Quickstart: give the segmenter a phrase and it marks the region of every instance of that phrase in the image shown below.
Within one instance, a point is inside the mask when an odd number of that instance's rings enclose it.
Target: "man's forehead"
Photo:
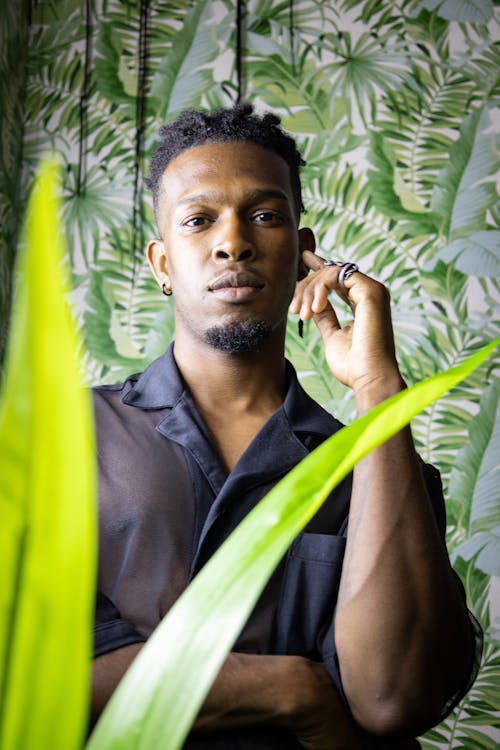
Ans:
[[[185,191],[185,195],[179,198],[176,205],[182,207],[183,205],[197,203],[206,203],[221,204],[225,202],[226,197],[226,193],[215,188],[208,188],[201,191],[195,186]],[[285,190],[272,187],[264,187],[262,188],[257,187],[244,190],[244,197],[246,201],[250,203],[262,200],[280,200],[288,202],[289,197]]]
[[[245,171],[266,177],[274,174],[277,181],[281,178],[289,179],[289,167],[285,160],[273,151],[250,141],[230,141],[228,142],[209,142],[187,148],[174,157],[167,166],[163,174],[163,178],[169,178],[180,172],[186,175],[190,174],[209,173],[213,171],[217,174],[222,168],[228,171],[234,171],[235,176],[242,167]]]
[[[191,147],[178,154],[167,166],[162,176],[161,188],[164,198],[170,198],[176,205],[192,200],[192,196],[196,194],[215,197],[228,187],[228,180],[230,184],[245,183],[247,192],[259,193],[263,198],[265,193],[270,197],[293,200],[289,166],[282,157],[270,150],[251,142],[233,142],[209,143]]]

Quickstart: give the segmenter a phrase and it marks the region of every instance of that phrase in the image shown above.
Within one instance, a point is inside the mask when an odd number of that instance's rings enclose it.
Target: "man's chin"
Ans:
[[[272,334],[272,327],[263,321],[241,321],[212,327],[207,330],[204,335],[206,343],[210,346],[219,351],[229,353],[239,353],[257,351],[260,347]]]

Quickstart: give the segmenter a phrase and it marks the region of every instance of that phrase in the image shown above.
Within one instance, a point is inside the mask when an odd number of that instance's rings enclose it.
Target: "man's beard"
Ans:
[[[205,332],[205,340],[207,344],[220,351],[230,353],[236,353],[256,351],[265,340],[269,338],[272,332],[272,327],[261,321],[245,321],[230,324],[212,327]]]

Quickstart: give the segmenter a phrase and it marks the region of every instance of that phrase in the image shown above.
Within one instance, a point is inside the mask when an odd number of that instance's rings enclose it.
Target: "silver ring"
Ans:
[[[324,266],[341,266],[343,265],[342,261],[338,261],[329,259],[324,261]]]
[[[351,262],[346,262],[342,264],[342,266],[338,278],[338,283],[340,286],[344,286],[344,282],[353,274],[359,270],[359,266],[355,263]]]

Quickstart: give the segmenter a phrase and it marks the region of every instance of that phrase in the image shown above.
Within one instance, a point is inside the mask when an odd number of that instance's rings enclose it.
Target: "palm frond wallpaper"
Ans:
[[[2,320],[7,316],[13,252],[27,190],[41,155],[51,148],[58,152],[64,171],[64,219],[71,255],[73,297],[83,335],[86,382],[113,382],[141,369],[164,350],[172,334],[172,311],[151,277],[143,256],[146,241],[155,234],[151,200],[143,183],[158,127],[184,108],[224,106],[243,99],[281,114],[284,126],[296,136],[307,163],[303,171],[305,222],[316,231],[322,255],[352,259],[387,285],[391,292],[399,359],[408,384],[458,363],[500,334],[500,208],[496,181],[500,163],[498,106],[500,59],[500,7],[491,0],[226,0],[31,0],[29,6],[9,0],[2,12],[0,67],[1,180],[0,184]],[[471,691],[448,719],[422,739],[424,749],[492,749],[500,742],[500,454],[498,361],[491,360],[412,423],[421,457],[436,464],[442,472],[448,508],[448,546],[472,608],[485,630],[485,647],[480,674]],[[354,414],[351,395],[332,379],[322,357],[319,333],[308,323],[302,340],[291,324],[286,349],[308,391],[341,419],[349,422]]]

